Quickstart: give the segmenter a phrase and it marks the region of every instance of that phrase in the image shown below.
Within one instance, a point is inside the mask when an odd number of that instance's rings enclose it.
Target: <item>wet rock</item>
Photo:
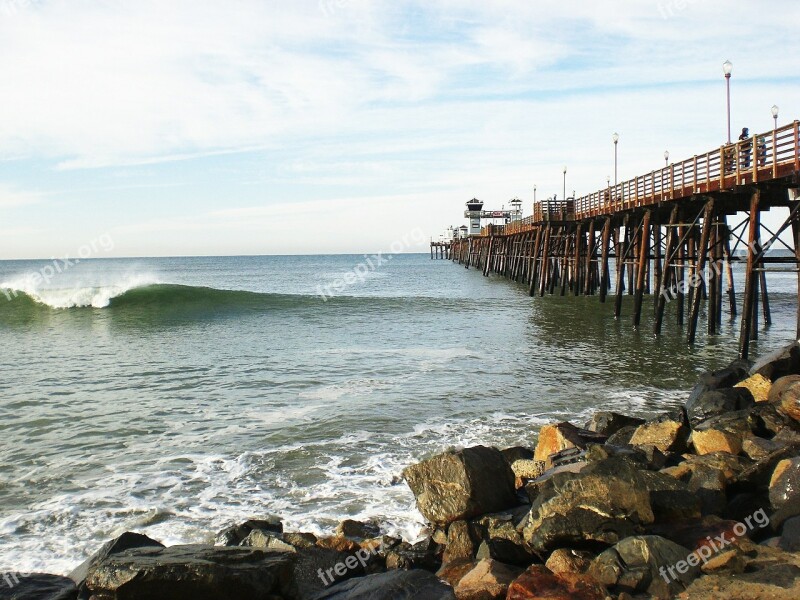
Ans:
[[[661,472],[669,475],[687,484],[689,492],[701,500],[703,514],[719,514],[724,511],[726,503],[726,491],[730,485],[736,481],[749,465],[748,459],[726,453],[713,453],[700,456],[691,456],[677,466],[665,468]]]
[[[696,430],[691,433],[691,442],[697,455],[701,455],[719,452],[724,452],[732,454],[738,454],[742,451],[743,445],[743,440],[741,435],[721,429],[710,429]]]
[[[698,381],[692,390],[687,402],[687,406],[697,401],[704,393],[722,388],[729,388],[740,382],[749,376],[750,363],[740,360],[736,360],[727,367],[717,371],[703,373],[698,379]]]
[[[240,546],[264,549],[268,549],[289,552],[295,552],[296,550],[292,545],[287,543],[277,535],[273,535],[261,529],[253,529],[241,543]]]
[[[136,548],[144,548],[148,547],[161,548],[165,546],[157,541],[152,539],[145,535],[132,532],[126,532],[116,538],[107,542],[89,558],[71,572],[67,576],[74,581],[81,591],[81,596],[89,597],[85,590],[84,582],[90,569],[95,566],[107,557],[117,553]]]
[[[751,375],[758,374],[762,375],[773,382],[779,378],[787,375],[796,374],[800,374],[800,344],[794,343],[760,358],[759,358],[752,367],[749,372]]]
[[[502,449],[501,452],[509,465],[518,460],[532,460],[534,457],[534,451],[529,448],[518,446]]]
[[[451,522],[447,529],[447,541],[443,557],[444,563],[449,562],[455,559],[470,559],[474,557],[477,550],[477,546],[471,535],[469,524],[463,520]]]
[[[252,530],[259,529],[269,533],[279,534],[283,533],[283,526],[279,517],[271,516],[261,519],[250,519],[240,524],[229,527],[221,531],[217,534],[215,544],[225,546],[237,546],[249,535]]]
[[[572,448],[585,449],[589,443],[604,443],[607,438],[603,435],[580,428],[568,422],[546,425],[542,427],[539,433],[537,445],[535,451],[534,460],[547,461],[548,457],[561,451]]]
[[[630,593],[647,593],[654,597],[667,599],[680,592],[699,574],[699,559],[692,565],[687,560],[691,551],[662,537],[649,535],[627,538],[599,555],[589,568],[588,573],[607,587]]]
[[[748,389],[752,395],[756,403],[764,402],[768,401],[769,392],[772,385],[771,380],[763,375],[758,373],[757,373],[738,383],[733,387],[740,387]]]
[[[777,408],[783,414],[791,418],[796,422],[800,422],[800,375],[787,375],[776,380],[773,384],[769,394],[769,402]]]
[[[528,547],[542,557],[560,547],[589,547],[615,544],[621,539],[637,533],[641,525],[653,522],[654,517],[650,502],[649,492],[638,470],[622,459],[610,458],[603,461],[587,464],[579,474],[562,473],[556,474],[545,482],[532,505],[530,514],[523,528],[523,536]]]
[[[623,427],[615,433],[609,436],[606,442],[606,445],[613,446],[624,446],[629,444],[632,437],[638,428],[638,425],[634,426],[632,425]]]
[[[330,536],[332,537],[319,538],[315,544],[319,547],[334,550],[340,552],[353,553],[360,549],[360,544],[353,540],[340,536]]]
[[[514,485],[514,475],[502,454],[496,449],[479,446],[445,453],[404,469],[403,474],[416,498],[418,508],[425,518],[438,525],[444,525],[457,520],[470,518],[482,514],[504,510],[517,504]]]
[[[751,408],[755,403],[753,396],[747,388],[735,388],[731,387],[707,391],[694,400],[690,400],[686,405],[687,416],[692,427],[712,417],[732,412]]]
[[[637,427],[646,421],[643,419],[628,416],[613,412],[605,411],[595,412],[584,428],[587,430],[598,433],[605,436],[611,436],[626,427]]]
[[[286,552],[265,551],[248,548],[195,545],[166,547],[144,547],[128,550],[110,555],[89,569],[85,584],[94,600],[108,600],[122,598],[147,598],[151,600],[238,600],[251,597],[263,597],[280,593],[283,582],[287,581],[292,570],[294,555]]]
[[[476,554],[477,559],[490,558],[507,564],[522,565],[529,565],[534,558],[526,547],[520,529],[520,525],[529,513],[528,507],[521,507],[508,511],[486,515],[472,521],[472,529],[481,541]]]
[[[769,485],[769,498],[772,505],[777,511],[787,506],[796,506],[800,512],[800,457],[781,460],[776,466],[771,477]]]
[[[650,502],[656,522],[664,522],[677,521],[701,517],[702,501],[695,495],[689,492],[688,485],[664,473],[648,471],[644,471],[639,474],[643,479],[649,495]]]
[[[787,519],[783,525],[782,531],[779,542],[779,547],[784,550],[790,552],[800,552],[800,516],[797,516]]]
[[[315,600],[455,600],[456,597],[451,587],[441,581],[431,573],[419,570],[411,571],[390,571],[386,573],[375,574],[364,577],[354,578],[331,587],[324,592],[315,597]]]
[[[742,448],[743,452],[750,458],[755,461],[760,460],[766,457],[771,453],[781,448],[781,443],[758,437],[752,437],[743,441]]]
[[[368,523],[349,519],[345,519],[339,523],[334,534],[337,536],[345,537],[359,541],[379,537],[381,534],[380,527],[375,523],[370,522]]]
[[[478,562],[473,569],[462,577],[455,589],[456,597],[460,600],[486,600],[505,599],[509,585],[521,574],[522,569],[504,564],[491,559],[483,559]]]
[[[313,533],[301,532],[286,532],[281,536],[284,541],[296,548],[307,548],[315,546],[318,539]]]
[[[514,600],[605,600],[607,596],[605,588],[595,580],[588,576],[569,573],[553,574],[545,567],[541,565],[533,565],[510,584],[506,599]]]
[[[355,554],[350,554],[328,549],[316,547],[298,548],[294,558],[294,564],[290,574],[284,586],[285,590],[284,596],[300,600],[310,600],[336,583],[355,577],[364,575],[374,560],[380,560],[376,553],[365,551]]]
[[[595,557],[596,556],[587,551],[583,551],[565,548],[559,548],[551,553],[545,564],[548,569],[555,574],[566,573],[573,573],[580,574],[585,572],[589,567]]]
[[[436,573],[437,577],[452,587],[456,587],[461,578],[474,568],[478,561],[471,559],[456,559],[448,563],[444,563],[440,569]]]
[[[78,590],[73,580],[62,576],[38,573],[22,574],[5,572],[0,579],[0,600],[75,600],[78,594]]]
[[[668,413],[640,425],[635,431],[630,440],[630,445],[636,446],[653,445],[662,452],[683,452],[686,448],[690,432],[682,411],[674,413]]]
[[[711,557],[701,565],[701,571],[705,574],[722,571],[727,571],[731,573],[740,573],[744,572],[747,563],[747,559],[739,549],[734,547]]]
[[[386,565],[387,569],[396,570],[423,569],[432,572],[436,572],[440,567],[442,563],[442,547],[437,544],[430,539],[426,539],[413,545],[410,545],[404,542],[395,547],[385,551]]]

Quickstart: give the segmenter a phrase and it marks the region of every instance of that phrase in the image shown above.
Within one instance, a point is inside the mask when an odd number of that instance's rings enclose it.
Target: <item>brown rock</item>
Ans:
[[[447,541],[443,557],[443,561],[446,563],[456,559],[472,559],[475,555],[476,549],[476,545],[472,538],[469,526],[466,521],[461,520],[450,523],[447,529]]]
[[[360,549],[360,545],[356,542],[347,538],[340,536],[330,536],[332,537],[321,538],[317,540],[316,545],[319,547],[337,551],[339,552],[354,553]]]
[[[734,573],[742,573],[745,569],[747,561],[740,550],[734,547],[713,556],[706,561],[701,567],[703,573],[709,573],[724,570]]]
[[[769,394],[769,401],[780,411],[796,421],[800,422],[800,375],[789,375],[780,378],[774,382]]]
[[[579,428],[567,422],[542,426],[540,431],[536,448],[534,454],[534,460],[546,461],[549,456],[563,450],[570,448],[578,448],[583,449],[590,443],[603,443],[608,438],[600,434]]]
[[[670,418],[664,418],[650,421],[638,427],[631,438],[630,444],[635,446],[644,445],[653,445],[662,452],[681,452],[685,449],[689,434],[689,429],[683,422]]]
[[[756,402],[764,402],[768,401],[769,392],[772,385],[771,380],[758,372],[747,379],[736,384],[734,387],[740,387],[748,389]]]
[[[452,587],[455,588],[463,577],[474,568],[478,561],[467,559],[456,559],[442,565],[440,569],[436,573],[437,577],[447,583]]]
[[[539,565],[532,565],[509,586],[507,600],[605,600],[607,593],[603,586],[589,576],[570,573],[553,574],[546,567]]]
[[[509,585],[519,576],[522,570],[490,559],[485,559],[478,562],[476,566],[461,578],[455,589],[456,597],[460,600],[486,600],[505,599]]]
[[[781,444],[775,441],[753,436],[753,437],[744,440],[742,444],[742,450],[747,456],[753,460],[760,460],[766,457],[772,452],[781,448]]]
[[[724,452],[736,455],[740,453],[742,449],[743,441],[741,437],[733,433],[723,430],[711,429],[693,431],[691,435],[691,441],[696,453],[700,455],[708,454],[716,452]]]
[[[515,477],[515,488],[519,489],[524,486],[527,481],[535,479],[542,475],[545,469],[545,462],[539,460],[527,459],[518,459],[511,463],[510,465]]]
[[[590,552],[570,549],[566,548],[561,548],[554,551],[544,565],[554,574],[569,573],[576,573],[578,574],[586,572],[591,562],[595,557]]]

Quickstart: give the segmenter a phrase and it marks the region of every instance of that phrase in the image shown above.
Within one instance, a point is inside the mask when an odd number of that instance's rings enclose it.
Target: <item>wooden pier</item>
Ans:
[[[550,294],[597,295],[601,303],[614,296],[614,316],[621,319],[624,293],[633,296],[632,326],[639,327],[646,295],[651,295],[655,334],[660,335],[667,305],[676,312],[678,326],[685,326],[688,343],[696,341],[701,303],[707,302],[707,333],[718,333],[725,308],[732,318],[741,313],[739,355],[747,359],[751,340],[757,339],[759,318],[768,326],[771,320],[766,274],[770,271],[793,271],[798,275],[798,338],[800,334],[800,134],[799,121],[790,124],[679,162],[578,198],[534,203],[534,215],[505,225],[488,225],[479,234],[453,239],[448,250],[453,261],[482,270],[484,275],[495,273],[527,285],[530,296]],[[785,219],[774,231],[761,222],[762,213],[778,206],[789,209]],[[731,263],[741,261],[744,265],[744,290],[737,291],[742,301],[738,304]],[[768,255],[767,250],[780,248],[791,252],[786,256]]]
[[[442,259],[447,260],[451,259],[451,255],[452,241],[444,241],[434,242],[432,241],[430,245],[431,253],[431,259]]]

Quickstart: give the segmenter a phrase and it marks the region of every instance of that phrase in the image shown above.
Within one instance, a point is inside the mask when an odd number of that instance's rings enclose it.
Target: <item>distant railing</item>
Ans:
[[[565,200],[547,200],[538,202],[534,204],[533,219],[536,222],[551,221],[562,221],[573,220],[575,217],[575,199],[567,199]]]

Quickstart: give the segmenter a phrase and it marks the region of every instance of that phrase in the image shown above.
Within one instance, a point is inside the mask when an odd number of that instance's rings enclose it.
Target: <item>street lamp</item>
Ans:
[[[664,153],[665,167],[668,167],[669,153],[668,149],[667,151],[666,149]]]
[[[777,129],[777,121],[779,112],[779,108],[776,104],[771,107],[771,113],[773,117],[774,121],[774,128]]]
[[[534,203],[536,203],[536,197],[537,187],[535,184],[533,188],[534,194]]]
[[[614,144],[614,167],[615,177],[614,176],[615,183],[615,187],[618,181],[617,170],[617,163],[618,165],[617,156],[617,147],[619,139],[619,134],[615,132],[612,136],[612,140]]]
[[[731,142],[731,134],[730,101],[730,80],[732,69],[732,64],[728,59],[722,65],[724,74],[726,81],[727,107],[727,122],[728,144],[732,143]]]
[[[563,197],[565,201],[566,199],[566,178],[567,168],[565,165],[563,168]]]

